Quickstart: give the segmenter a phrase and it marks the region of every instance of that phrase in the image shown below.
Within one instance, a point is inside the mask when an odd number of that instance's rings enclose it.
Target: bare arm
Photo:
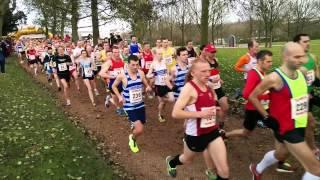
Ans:
[[[120,100],[122,97],[119,91],[118,92],[118,88],[117,88],[120,83],[122,82],[124,76],[125,75],[121,74],[120,75],[119,74],[112,85],[112,89],[117,97],[119,98],[119,103],[120,101]]]
[[[165,81],[167,87],[169,87],[169,89],[173,89],[174,85],[172,82],[175,78],[175,76],[176,70],[174,65],[169,71],[169,74],[167,74]]]
[[[111,65],[111,61],[107,61],[103,66],[102,64],[102,69],[100,70],[99,75],[100,76],[103,78],[107,78],[108,79],[113,78],[109,75],[108,71],[109,73],[109,69]]]
[[[282,85],[281,81],[278,75],[274,72],[272,73],[264,78],[262,82],[257,86],[249,96],[249,100],[256,108],[263,117],[267,117],[268,116],[268,112],[265,110],[263,106],[260,102],[258,98],[259,95],[264,93],[264,92],[273,88],[278,90],[279,86],[280,83],[282,87]]]

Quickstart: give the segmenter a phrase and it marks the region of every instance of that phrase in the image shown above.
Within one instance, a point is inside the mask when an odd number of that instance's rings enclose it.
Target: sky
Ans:
[[[105,37],[109,35],[111,31],[112,32],[119,32],[130,31],[130,27],[128,23],[124,21],[120,20],[115,20],[111,22],[106,24],[99,27],[100,35],[101,37]],[[37,13],[29,10],[27,6],[25,5],[23,0],[17,0],[17,10],[20,10],[24,12],[27,16],[27,23],[24,25],[20,25],[23,27],[27,25],[34,25],[34,21],[36,16],[37,16]],[[225,21],[223,22],[234,22],[238,21],[238,19],[237,15],[231,12],[225,17]],[[91,18],[87,18],[85,19],[81,19],[78,23],[78,27],[86,26],[90,26],[91,24]],[[80,35],[88,35],[88,33],[92,33],[92,28],[90,27],[88,28],[80,28],[78,31]],[[69,29],[70,33],[71,29]]]

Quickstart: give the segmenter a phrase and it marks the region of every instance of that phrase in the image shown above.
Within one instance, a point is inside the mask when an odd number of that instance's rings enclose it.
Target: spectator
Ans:
[[[3,41],[2,43],[1,41],[0,46],[0,73],[5,73],[5,64],[6,50],[6,46]]]

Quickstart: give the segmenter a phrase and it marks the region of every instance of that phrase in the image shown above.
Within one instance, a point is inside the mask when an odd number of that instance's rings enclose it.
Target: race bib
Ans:
[[[261,100],[260,103],[261,103],[265,110],[269,108],[269,102],[271,101],[267,100]]]
[[[113,73],[115,77],[119,75],[120,73],[121,75],[122,69],[123,68],[117,68],[113,70]]]
[[[315,74],[314,70],[310,70],[308,71],[307,72],[306,79],[307,81],[307,85],[309,86],[313,85],[312,84],[315,80]]]
[[[189,58],[188,59],[188,64],[190,67],[195,59],[195,57],[191,57]]]
[[[201,112],[202,111],[206,110],[211,109],[213,108],[214,112],[214,115],[212,117],[208,118],[203,118],[201,119],[200,128],[206,128],[211,127],[216,125],[216,107],[214,106],[212,107],[205,107],[201,108]]]
[[[306,96],[305,96],[294,98],[291,99],[291,113],[292,119],[295,119],[303,116],[307,116],[308,110],[308,102],[309,98],[307,94]]]
[[[214,75],[210,77],[210,81],[211,80],[213,85],[213,89],[217,89],[221,87],[220,79],[220,75],[218,74],[216,75]]]
[[[130,102],[131,104],[138,103],[142,102],[142,88],[133,88],[135,89],[130,89],[129,92],[129,96]]]
[[[71,66],[69,66],[69,71],[76,69],[76,65],[74,64]]]
[[[84,73],[85,77],[92,77],[93,76],[93,72],[92,72],[91,68],[84,68]]]
[[[29,59],[32,60],[34,60],[36,58],[35,55],[29,55]]]
[[[22,52],[24,50],[22,48],[18,48],[18,52]]]
[[[146,61],[145,64],[145,69],[150,69],[152,62],[153,61]]]
[[[60,63],[62,64],[58,64],[58,67],[59,71],[64,71],[68,70],[67,65],[66,63]]]
[[[160,75],[158,76],[159,80],[160,85],[161,84],[165,84],[165,80],[166,76],[164,75]]]
[[[166,56],[165,60],[167,64],[172,64],[172,62],[173,60],[171,56],[167,57]]]

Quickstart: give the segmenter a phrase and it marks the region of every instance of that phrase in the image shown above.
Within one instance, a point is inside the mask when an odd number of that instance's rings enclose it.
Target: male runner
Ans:
[[[124,103],[124,109],[128,115],[129,120],[133,126],[132,132],[129,136],[129,147],[133,153],[138,153],[139,149],[136,142],[137,138],[143,133],[143,125],[146,121],[146,116],[144,103],[142,94],[143,90],[143,85],[146,87],[146,91],[151,91],[151,89],[147,82],[144,74],[139,68],[139,61],[138,57],[134,55],[130,55],[128,58],[128,67],[125,71],[118,75],[112,86],[113,91],[118,98],[120,103]],[[122,96],[119,91],[118,86],[122,84],[123,89]]]

